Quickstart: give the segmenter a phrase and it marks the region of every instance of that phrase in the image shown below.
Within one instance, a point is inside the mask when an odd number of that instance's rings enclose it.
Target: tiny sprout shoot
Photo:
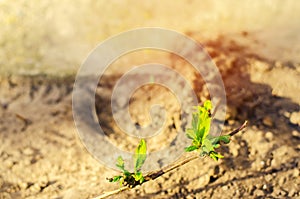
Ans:
[[[223,158],[223,156],[215,151],[215,149],[219,148],[221,143],[229,144],[231,136],[233,136],[244,129],[247,125],[247,121],[244,122],[243,125],[226,135],[212,137],[214,136],[209,135],[211,122],[211,115],[212,105],[211,101],[208,100],[204,102],[203,106],[199,106],[195,107],[195,111],[192,116],[191,128],[186,129],[186,136],[192,140],[191,145],[185,148],[185,152],[197,151],[200,156],[208,156],[216,161],[221,158]],[[141,169],[146,159],[147,153],[146,143],[143,138],[139,144],[135,151],[134,158],[134,171],[130,172],[126,170],[123,158],[120,155],[117,159],[117,163],[116,166],[122,171],[121,175],[114,176],[113,178],[107,178],[111,182],[119,182],[123,187],[113,191],[105,193],[93,199],[101,199],[121,192],[135,187],[144,183],[150,180],[153,180],[161,176],[166,173],[171,171],[197,158],[200,157],[196,154],[170,166],[167,166],[156,171],[143,175]]]
[[[211,112],[212,106],[211,101],[208,100],[204,102],[203,106],[199,106],[195,107],[196,109],[192,116],[192,127],[187,129],[186,131],[186,135],[189,139],[193,140],[192,141],[191,145],[185,148],[185,152],[190,152],[196,150],[199,152],[200,156],[208,156],[217,161],[219,158],[223,158],[223,156],[215,151],[215,149],[220,147],[220,142],[225,142],[223,143],[228,144],[230,141],[230,135],[217,136],[215,137],[209,135],[210,128],[211,122]]]
[[[134,172],[132,172],[132,173],[125,169],[124,159],[120,156],[118,157],[116,166],[122,171],[122,175],[115,176],[112,178],[108,178],[109,182],[120,182],[120,185],[128,186],[128,187],[132,188],[143,183],[145,179],[141,171],[140,171],[146,159],[146,154],[147,150],[146,143],[144,139],[142,139],[139,144],[135,151],[134,158]]]

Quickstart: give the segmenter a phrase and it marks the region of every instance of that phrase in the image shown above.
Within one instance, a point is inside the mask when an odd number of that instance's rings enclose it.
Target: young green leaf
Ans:
[[[202,139],[205,139],[209,133],[210,129],[211,118],[209,117],[207,117],[203,122],[203,126],[204,130],[203,134]]]
[[[211,151],[209,154],[210,157],[216,161],[221,158],[223,158],[225,157],[220,154],[214,151]]]
[[[108,180],[111,182],[115,182],[119,181],[122,177],[123,176],[115,176],[111,179]]]
[[[201,146],[202,141],[203,143],[204,137],[203,136],[205,132],[205,128],[203,127],[199,127],[199,128],[196,133],[197,137],[197,139]]]
[[[136,174],[139,170],[140,170],[146,159],[146,151],[147,153],[146,143],[144,139],[142,139],[135,152],[134,159],[134,163],[135,161],[134,168]]]
[[[124,165],[124,161],[122,157],[120,155],[117,159],[117,164],[115,165],[123,171],[125,171]]]
[[[223,142],[226,144],[228,144],[230,141],[230,135],[225,135],[216,137],[217,139],[217,141],[218,143]]]
[[[193,140],[196,139],[196,135],[194,130],[192,128],[188,128],[186,131],[186,134],[188,138]]]
[[[192,114],[192,128],[188,128],[186,134],[188,138],[193,139],[193,145],[198,146],[198,149],[202,144],[203,140],[205,139],[209,132],[210,128],[211,117],[210,113],[211,107],[212,106],[210,100],[206,101],[202,107],[197,105],[196,110],[197,111]]]
[[[129,171],[125,169],[124,161],[122,157],[120,155],[117,159],[117,163],[116,166],[122,170],[123,174],[118,176],[115,176],[112,178],[107,179],[111,182],[115,182],[119,181],[120,185],[131,187],[131,188],[137,185],[142,184],[145,180],[143,175],[140,171],[141,168],[145,161],[147,148],[146,147],[146,143],[144,139],[142,139],[139,144],[135,152],[134,157],[134,173],[130,173]]]
[[[212,105],[211,101],[208,100],[204,102],[203,106],[197,106],[197,112],[193,112],[192,123],[192,128],[188,128],[186,132],[186,136],[190,139],[192,139],[192,143],[191,146],[185,148],[185,151],[188,152],[200,149],[199,152],[201,156],[210,156],[212,159],[217,160],[220,158],[223,158],[223,156],[214,150],[220,146],[220,142],[226,143],[226,144],[230,142],[230,135],[228,135],[213,137],[209,135],[211,122],[211,115]]]
[[[211,118],[210,112],[212,107],[211,103],[208,99],[206,102],[205,100],[203,107],[198,107],[199,113],[199,125],[198,129],[201,129],[201,137],[203,141],[209,133],[210,128]]]
[[[202,146],[202,150],[203,152],[208,154],[212,151],[214,151],[214,149],[213,145],[209,139],[204,139]]]
[[[131,176],[131,173],[129,171],[125,170],[124,170],[123,174],[127,177]]]
[[[140,181],[138,182],[142,183],[144,182],[144,178],[141,172],[138,172],[133,175],[133,176],[135,180],[136,181]]]
[[[211,110],[212,108],[212,104],[210,100],[206,100],[204,103],[203,107],[207,110]]]
[[[186,152],[190,152],[198,149],[198,147],[193,145],[192,146],[186,147],[185,150]]]
[[[192,129],[195,131],[199,130],[198,129],[198,116],[197,112],[196,112],[192,114]]]

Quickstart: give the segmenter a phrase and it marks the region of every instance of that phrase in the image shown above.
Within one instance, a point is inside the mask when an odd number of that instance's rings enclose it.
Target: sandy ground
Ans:
[[[110,183],[105,179],[119,173],[96,161],[84,147],[77,133],[72,114],[72,92],[76,71],[89,52],[101,41],[113,35],[133,28],[157,26],[183,32],[202,43],[220,70],[226,87],[228,111],[223,131],[228,132],[248,119],[249,125],[243,134],[236,135],[231,144],[221,147],[220,151],[226,157],[218,162],[207,159],[199,159],[144,185],[111,198],[300,198],[299,163],[300,137],[300,57],[299,16],[300,2],[293,0],[282,1],[278,0],[245,1],[225,0],[221,2],[208,0],[164,1],[156,0],[139,2],[130,0],[97,1],[91,0],[20,1],[0,0],[0,194],[0,198],[61,198],[72,199],[91,198],[109,190],[117,189],[119,185]],[[111,90],[118,78],[132,66],[155,61],[169,66],[183,75],[192,85],[201,101],[209,97],[203,81],[185,61],[167,53],[159,52],[137,52],[122,57],[114,63],[99,84],[96,96],[96,108],[99,121],[106,131],[109,140],[126,150],[133,150],[138,139],[130,139],[114,123],[109,107]],[[158,86],[148,85],[136,91],[132,97],[130,107],[131,119],[137,126],[150,123],[148,111],[152,104],[162,103],[169,113],[162,133],[149,141],[149,150],[154,150],[170,143],[178,130],[185,127],[180,119],[178,102],[172,93]]]
[[[190,36],[202,42],[221,71],[227,92],[228,110],[224,131],[228,131],[238,126],[245,120],[249,120],[249,125],[243,134],[236,135],[230,144],[222,147],[219,151],[224,154],[225,158],[217,162],[209,159],[199,159],[161,177],[134,189],[120,194],[111,198],[300,198],[299,160],[300,138],[300,65],[294,62],[284,62],[263,57],[244,45],[241,40],[228,37],[220,37],[214,40],[207,41],[201,41],[196,32],[189,32]],[[98,162],[86,151],[77,134],[72,115],[72,89],[75,77],[28,76],[12,75],[0,78],[0,198],[73,198],[91,198],[104,192],[118,188],[118,184],[111,184],[105,178],[119,173],[108,168]],[[147,123],[147,116],[141,116],[148,105],[156,102],[165,103],[167,108],[176,120],[169,119],[164,133],[173,133],[180,125],[178,111],[174,105],[176,101],[165,89],[148,86],[135,93],[131,106],[132,119],[140,124]],[[98,118],[105,123],[107,129],[119,133],[111,117],[111,113],[105,108],[109,102],[107,97],[117,77],[108,74],[100,84],[102,88],[96,97]],[[171,64],[172,68],[178,70],[192,82],[200,100],[207,97],[201,78],[195,76],[193,70],[181,60],[169,54],[164,54],[159,57],[151,57]],[[107,136],[112,140],[118,141],[118,135],[113,133]],[[242,40],[251,41],[251,36],[243,34]],[[160,147],[161,143],[153,141],[152,148]],[[122,146],[127,146],[126,140],[119,138]],[[145,97],[145,92],[153,91],[151,97]],[[165,137],[164,141],[169,142]]]

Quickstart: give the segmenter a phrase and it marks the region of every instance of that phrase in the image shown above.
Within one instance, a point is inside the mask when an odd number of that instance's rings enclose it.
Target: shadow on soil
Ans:
[[[209,53],[220,69],[226,90],[227,96],[227,101],[229,116],[224,123],[232,129],[247,120],[249,121],[249,125],[253,126],[265,133],[271,131],[279,145],[286,145],[293,146],[299,144],[299,138],[293,137],[291,133],[293,130],[300,131],[300,127],[292,124],[288,118],[284,116],[284,112],[292,112],[300,110],[299,105],[286,98],[273,95],[271,86],[264,84],[252,82],[248,70],[250,64],[249,60],[256,60],[266,63],[270,66],[268,70],[272,70],[274,62],[263,58],[251,52],[248,52],[247,48],[238,44],[232,40],[228,40],[222,37],[214,41],[205,42],[204,46],[208,48]],[[169,198],[182,198],[192,193],[194,194],[214,189],[221,186],[227,185],[233,181],[237,182],[252,178],[257,178],[263,175],[283,172],[298,167],[297,162],[294,158],[289,161],[276,168],[269,167],[262,171],[256,172],[250,172],[244,177],[228,179],[226,182],[218,182],[218,178],[211,178],[209,184],[204,187],[195,187],[191,193],[186,187],[190,182],[181,179],[180,183],[169,188],[179,187],[182,190]],[[102,126],[109,132],[111,128],[112,115],[110,106],[106,106],[111,102],[102,91],[96,94],[96,107],[98,116]],[[236,138],[239,143],[243,144],[243,149],[239,151],[239,160],[234,162],[232,158],[227,158],[224,167],[235,169],[247,169],[251,166],[251,162],[248,157],[249,151],[249,143],[238,136]],[[106,77],[100,85],[111,89],[118,78],[117,75],[113,77]],[[203,87],[198,85],[204,85],[200,78],[194,79],[194,88],[197,93],[201,93]],[[150,198],[167,191],[161,190],[155,193],[146,195],[143,198]],[[221,150],[229,157],[229,148],[225,146]],[[267,154],[272,155],[273,147]],[[230,120],[233,121],[234,126],[229,125]],[[200,177],[198,176],[192,180],[196,180]]]
[[[272,86],[264,84],[252,82],[250,78],[250,74],[246,71],[249,64],[248,60],[255,59],[266,63],[270,66],[269,70],[272,70],[274,63],[247,51],[246,47],[240,46],[233,41],[227,41],[222,37],[215,41],[206,42],[205,46],[212,50],[210,54],[220,68],[226,90],[227,96],[227,102],[229,110],[229,117],[225,124],[228,126],[228,121],[233,119],[235,125],[240,125],[243,121],[248,120],[250,126],[255,126],[264,133],[270,131],[274,134],[274,138],[279,145],[296,146],[299,142],[299,138],[292,136],[292,130],[300,131],[300,127],[291,123],[289,119],[282,114],[286,112],[300,111],[300,105],[295,103],[288,98],[272,95]],[[262,171],[252,172],[243,177],[238,178],[234,177],[224,182],[217,182],[219,177],[212,179],[212,175],[208,185],[204,187],[195,187],[191,193],[186,187],[191,182],[181,179],[180,183],[168,188],[181,187],[179,192],[169,197],[172,198],[183,198],[191,194],[196,194],[205,191],[213,190],[218,187],[228,185],[233,182],[243,181],[252,178],[257,178],[264,175],[282,172],[299,167],[296,158],[292,158],[289,162],[282,163],[279,167],[274,168],[270,167],[266,168]],[[239,151],[239,160],[233,162],[233,158],[227,158],[224,162],[225,166],[236,170],[249,168],[251,163],[248,157],[249,152],[248,147],[248,143],[239,136],[236,137],[239,143],[243,143],[243,151]],[[200,81],[194,80],[194,89],[200,94],[202,87],[198,84],[204,84]],[[145,198],[150,198],[154,196],[159,195],[168,190],[166,189],[155,193],[146,195]],[[229,148],[223,145],[222,152],[229,154]],[[276,148],[271,148],[267,154],[272,155],[272,151],[279,146],[273,146]],[[197,176],[192,180],[197,180],[202,176]],[[231,62],[225,61],[230,56]],[[272,192],[272,190],[266,190],[266,192]],[[217,57],[225,57],[224,59]]]

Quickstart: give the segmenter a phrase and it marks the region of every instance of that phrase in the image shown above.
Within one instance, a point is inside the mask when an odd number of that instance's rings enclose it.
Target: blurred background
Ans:
[[[251,32],[257,39],[266,45],[257,49],[263,53],[284,59],[296,59],[300,51],[300,28],[299,24],[300,14],[300,2],[295,0],[282,1],[278,0],[267,0],[255,1],[245,0],[241,1],[229,0],[222,1],[210,0],[161,1],[157,0],[149,1],[115,0],[108,1],[78,0],[30,1],[22,0],[18,1],[0,0],[0,73],[37,74],[41,73],[54,74],[74,74],[92,49],[103,40],[120,32],[139,27],[160,27],[172,29],[183,33],[193,31],[200,33],[206,38],[212,38],[220,34],[224,35],[239,33],[243,31]],[[280,48],[280,53],[275,50]]]

